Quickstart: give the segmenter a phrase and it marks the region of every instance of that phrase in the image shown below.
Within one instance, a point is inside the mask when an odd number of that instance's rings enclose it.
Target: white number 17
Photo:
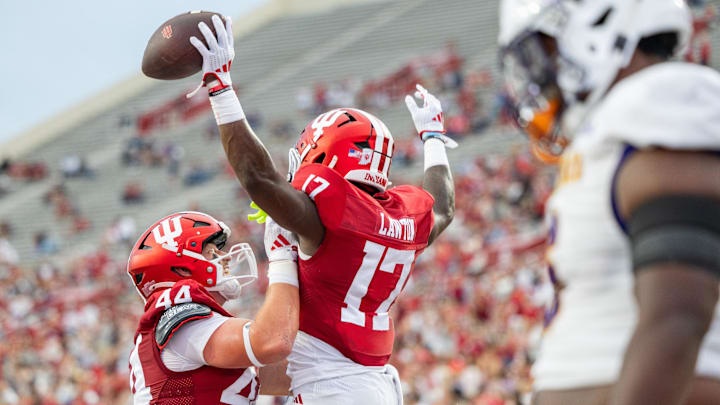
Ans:
[[[409,275],[415,256],[415,250],[397,250],[367,240],[364,249],[364,258],[345,297],[344,301],[347,306],[341,309],[341,321],[355,324],[361,327],[365,327],[366,314],[359,310],[362,301],[368,293],[368,288],[377,270],[393,274],[397,265],[402,265],[402,271],[392,291],[380,304],[372,318],[373,322],[372,329],[380,331],[389,330],[389,316],[388,311],[390,306],[400,293]],[[371,297],[379,300],[383,297]]]
[[[306,190],[311,181],[320,185],[316,187],[308,194],[313,201],[317,195],[324,190],[329,186],[329,182],[323,178],[314,174],[310,174],[302,186],[302,192],[307,192]]]

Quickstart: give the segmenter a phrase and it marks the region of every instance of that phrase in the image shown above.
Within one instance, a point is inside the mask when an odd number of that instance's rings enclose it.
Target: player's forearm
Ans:
[[[636,276],[636,291],[639,306],[638,325],[627,350],[622,371],[614,393],[612,405],[626,405],[644,403],[681,404],[693,377],[696,360],[702,341],[710,326],[718,296],[717,279],[712,273],[687,265],[676,263],[659,263],[642,268]]]
[[[259,183],[267,182],[274,183],[284,183],[285,181],[277,170],[267,150],[251,129],[246,120],[240,120],[219,126],[221,140],[229,162],[242,186],[250,193],[252,198],[257,201],[253,193],[258,193]]]
[[[434,217],[434,224],[429,237],[428,244],[432,243],[451,222],[454,216],[455,206],[454,187],[448,159],[445,148],[457,148],[457,143],[445,135],[445,130],[441,102],[418,83],[415,98],[422,101],[422,107],[418,107],[415,100],[410,94],[405,97],[405,101],[419,135],[424,143],[424,167],[425,173],[423,181],[423,188],[434,197],[433,211]]]
[[[290,388],[291,381],[286,372],[288,363],[286,359],[281,361],[259,368],[258,373],[260,384],[260,389],[259,393],[263,395],[286,396],[291,395]]]
[[[640,325],[634,335],[628,348],[622,372],[617,384],[611,405],[659,404],[672,405],[681,405],[688,392],[694,373],[694,369],[700,345],[706,329],[698,328],[698,323],[680,316],[672,316],[655,325]]]
[[[444,165],[438,165],[428,168],[425,172],[423,183],[423,188],[431,194],[435,201],[433,206],[433,210],[435,222],[432,232],[428,243],[432,243],[439,235],[452,221],[454,217],[455,207],[455,195],[452,177],[449,167]]]
[[[451,173],[449,167],[445,166],[435,166],[428,169],[425,173],[423,180],[423,188],[431,194],[435,200],[433,210],[436,216],[441,216],[445,222],[443,229],[447,226],[454,217],[455,207],[455,198],[454,187]]]
[[[244,119],[219,126],[223,146],[230,164],[238,179],[253,201],[279,224],[283,227],[299,234],[303,234],[306,216],[313,214],[306,211],[309,206],[298,199],[307,197],[295,190],[277,170],[267,150],[248,125]]]
[[[256,356],[261,363],[269,364],[284,360],[290,353],[299,325],[299,291],[297,287],[283,283],[275,283],[268,287],[265,300],[250,329],[250,339]]]

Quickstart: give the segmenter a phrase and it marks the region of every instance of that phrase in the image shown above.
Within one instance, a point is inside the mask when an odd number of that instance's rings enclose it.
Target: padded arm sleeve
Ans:
[[[158,347],[162,349],[167,343],[175,331],[181,326],[187,322],[198,319],[207,318],[212,316],[212,311],[208,306],[192,302],[189,302],[171,307],[165,311],[158,321],[155,330],[155,340]]]
[[[672,262],[688,264],[710,272],[720,277],[720,202],[709,197],[679,195],[661,197],[650,201],[638,207],[630,217],[630,235],[633,247],[633,262],[635,270],[640,270],[654,264]]]

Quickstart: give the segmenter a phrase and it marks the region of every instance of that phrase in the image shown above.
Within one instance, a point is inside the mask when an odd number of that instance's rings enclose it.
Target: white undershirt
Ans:
[[[206,345],[210,338],[217,328],[230,318],[213,312],[211,317],[191,321],[183,325],[177,330],[173,334],[168,343],[161,352],[161,358],[165,366],[172,371],[179,372],[193,370],[208,364],[204,360],[203,352]]]

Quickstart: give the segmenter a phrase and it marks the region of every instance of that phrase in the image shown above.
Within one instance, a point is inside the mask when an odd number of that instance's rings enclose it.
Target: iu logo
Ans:
[[[181,217],[177,216],[172,218],[168,218],[164,220],[152,230],[156,243],[163,245],[167,245],[173,248],[177,248],[178,245],[175,239],[182,234],[182,229],[180,221]]]
[[[325,128],[329,127],[333,125],[337,119],[345,114],[345,110],[334,110],[319,116],[312,122],[311,128],[314,129],[313,135],[315,142],[324,132]]]
[[[163,37],[166,39],[170,39],[172,36],[173,32],[172,27],[171,25],[168,25],[164,27],[161,32]]]

